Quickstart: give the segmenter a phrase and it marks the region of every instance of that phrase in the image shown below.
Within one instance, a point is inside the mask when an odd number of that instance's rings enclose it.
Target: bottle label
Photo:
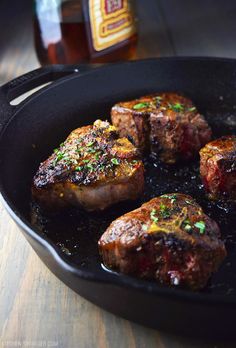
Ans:
[[[131,37],[136,31],[133,14],[128,0],[89,0],[89,12],[91,27],[93,45],[95,50],[100,51],[117,44]]]

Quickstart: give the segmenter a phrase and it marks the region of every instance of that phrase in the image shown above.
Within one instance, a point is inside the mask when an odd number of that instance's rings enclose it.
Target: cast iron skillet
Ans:
[[[0,145],[0,189],[5,206],[43,262],[64,282],[75,291],[94,303],[120,316],[151,327],[178,333],[199,336],[212,336],[226,338],[235,336],[236,292],[235,228],[236,224],[234,206],[220,202],[214,204],[207,202],[198,174],[198,161],[173,168],[161,165],[146,158],[146,190],[139,202],[121,204],[101,214],[89,214],[73,209],[55,219],[39,218],[39,227],[33,226],[30,221],[30,208],[31,200],[30,189],[32,178],[40,162],[48,157],[52,151],[74,128],[91,123],[97,118],[108,119],[110,108],[115,102],[158,91],[179,91],[192,98],[201,112],[205,114],[213,128],[215,136],[236,133],[236,60],[204,58],[163,58],[117,64],[93,69],[86,66],[54,66],[36,70],[10,82],[0,89],[1,122]],[[164,287],[152,281],[146,281],[107,271],[101,266],[96,247],[97,239],[112,219],[156,195],[177,190],[192,194],[208,213],[219,222],[229,255],[219,272],[214,276],[204,291],[195,292]],[[17,106],[10,106],[9,101],[36,86],[54,80],[58,80],[34,94]]]

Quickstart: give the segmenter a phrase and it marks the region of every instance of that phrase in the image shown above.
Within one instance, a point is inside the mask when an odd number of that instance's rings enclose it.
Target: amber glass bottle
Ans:
[[[136,22],[134,12],[133,1],[129,0],[35,0],[34,5],[34,24],[35,46],[38,58],[41,65],[52,64],[71,64],[83,62],[103,63],[134,58],[136,48],[137,36]]]

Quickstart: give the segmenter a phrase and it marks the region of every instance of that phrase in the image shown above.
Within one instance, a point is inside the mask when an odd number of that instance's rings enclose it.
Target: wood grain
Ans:
[[[209,344],[181,337],[176,337],[143,327],[115,316],[99,308],[77,295],[56,278],[42,263],[23,237],[0,203],[0,347],[29,347],[94,348],[119,348],[128,347],[153,348],[151,347],[169,348],[226,347],[226,344]],[[147,2],[138,0],[138,10],[140,21],[140,39],[138,49],[138,58],[164,55],[206,53],[232,56],[236,54],[236,49],[227,40],[225,45],[219,46],[212,38],[203,40],[203,33],[197,37],[197,29],[191,28],[191,19],[189,15],[191,8],[188,1],[183,2],[187,5],[187,11],[184,6],[175,7],[175,17],[171,16],[170,9],[174,7],[174,1],[161,1],[151,0]],[[34,52],[31,17],[31,1],[15,1],[9,6],[9,1],[3,0],[0,5],[0,29],[5,34],[0,36],[0,83],[2,84],[11,79],[39,66]],[[197,8],[195,3],[193,18],[210,30],[199,10],[196,15]],[[187,22],[181,19],[181,9],[189,12]],[[195,43],[201,37],[201,52],[196,50]],[[226,13],[231,13],[231,22],[232,16],[231,9],[228,5]],[[187,44],[184,38],[187,34]],[[206,15],[210,18],[209,10]],[[211,1],[207,2],[212,5]]]
[[[236,1],[226,1],[204,0],[197,1],[191,0],[181,0],[181,3],[177,4],[175,0],[158,0],[159,10],[166,25],[170,41],[172,43],[173,49],[176,55],[195,56],[210,56],[227,57],[232,58],[236,57],[236,49],[234,35],[236,28],[236,23],[235,19],[236,13]]]

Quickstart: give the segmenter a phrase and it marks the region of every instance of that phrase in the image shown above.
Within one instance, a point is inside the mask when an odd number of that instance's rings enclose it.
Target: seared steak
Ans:
[[[205,147],[200,150],[200,171],[203,183],[207,192],[209,193],[209,197],[213,199],[225,199],[236,200],[236,135],[231,135],[229,136],[225,136],[221,138],[208,143]]]
[[[35,199],[43,206],[50,210],[54,210],[69,205],[78,205],[84,207],[87,211],[98,210],[102,210],[113,204],[123,200],[136,199],[142,192],[144,184],[144,171],[142,162],[138,158],[136,149],[127,138],[119,138],[116,128],[107,122],[97,120],[94,124],[74,130],[60,147],[44,162],[40,166],[33,180],[32,192]]]
[[[184,97],[174,93],[163,93],[159,94],[155,94],[139,98],[131,101],[118,103],[111,109],[111,116],[112,122],[119,130],[121,136],[128,136],[133,140],[134,144],[143,151],[150,150],[153,154],[157,154],[165,163],[174,163],[178,160],[187,160],[195,156],[201,147],[205,145],[211,138],[211,130],[203,116],[199,114],[196,108],[190,100]]]
[[[123,102],[118,103],[113,106],[111,112],[111,116],[112,124],[118,129],[120,136],[129,137],[137,148],[138,147],[141,151],[145,151],[149,146],[149,140],[150,128],[149,119],[151,110],[155,110],[158,106],[159,101],[156,99],[159,95],[152,95],[146,96],[131,101]]]
[[[226,255],[224,243],[220,239],[220,232],[217,223],[207,216],[199,205],[189,196],[177,193],[171,193],[155,198],[144,204],[139,208],[124,215],[114,221],[107,229],[98,242],[99,248],[104,264],[108,267],[121,272],[134,275],[145,278],[152,278],[168,285],[182,285],[194,289],[198,289],[205,286],[211,274],[216,271]]]

